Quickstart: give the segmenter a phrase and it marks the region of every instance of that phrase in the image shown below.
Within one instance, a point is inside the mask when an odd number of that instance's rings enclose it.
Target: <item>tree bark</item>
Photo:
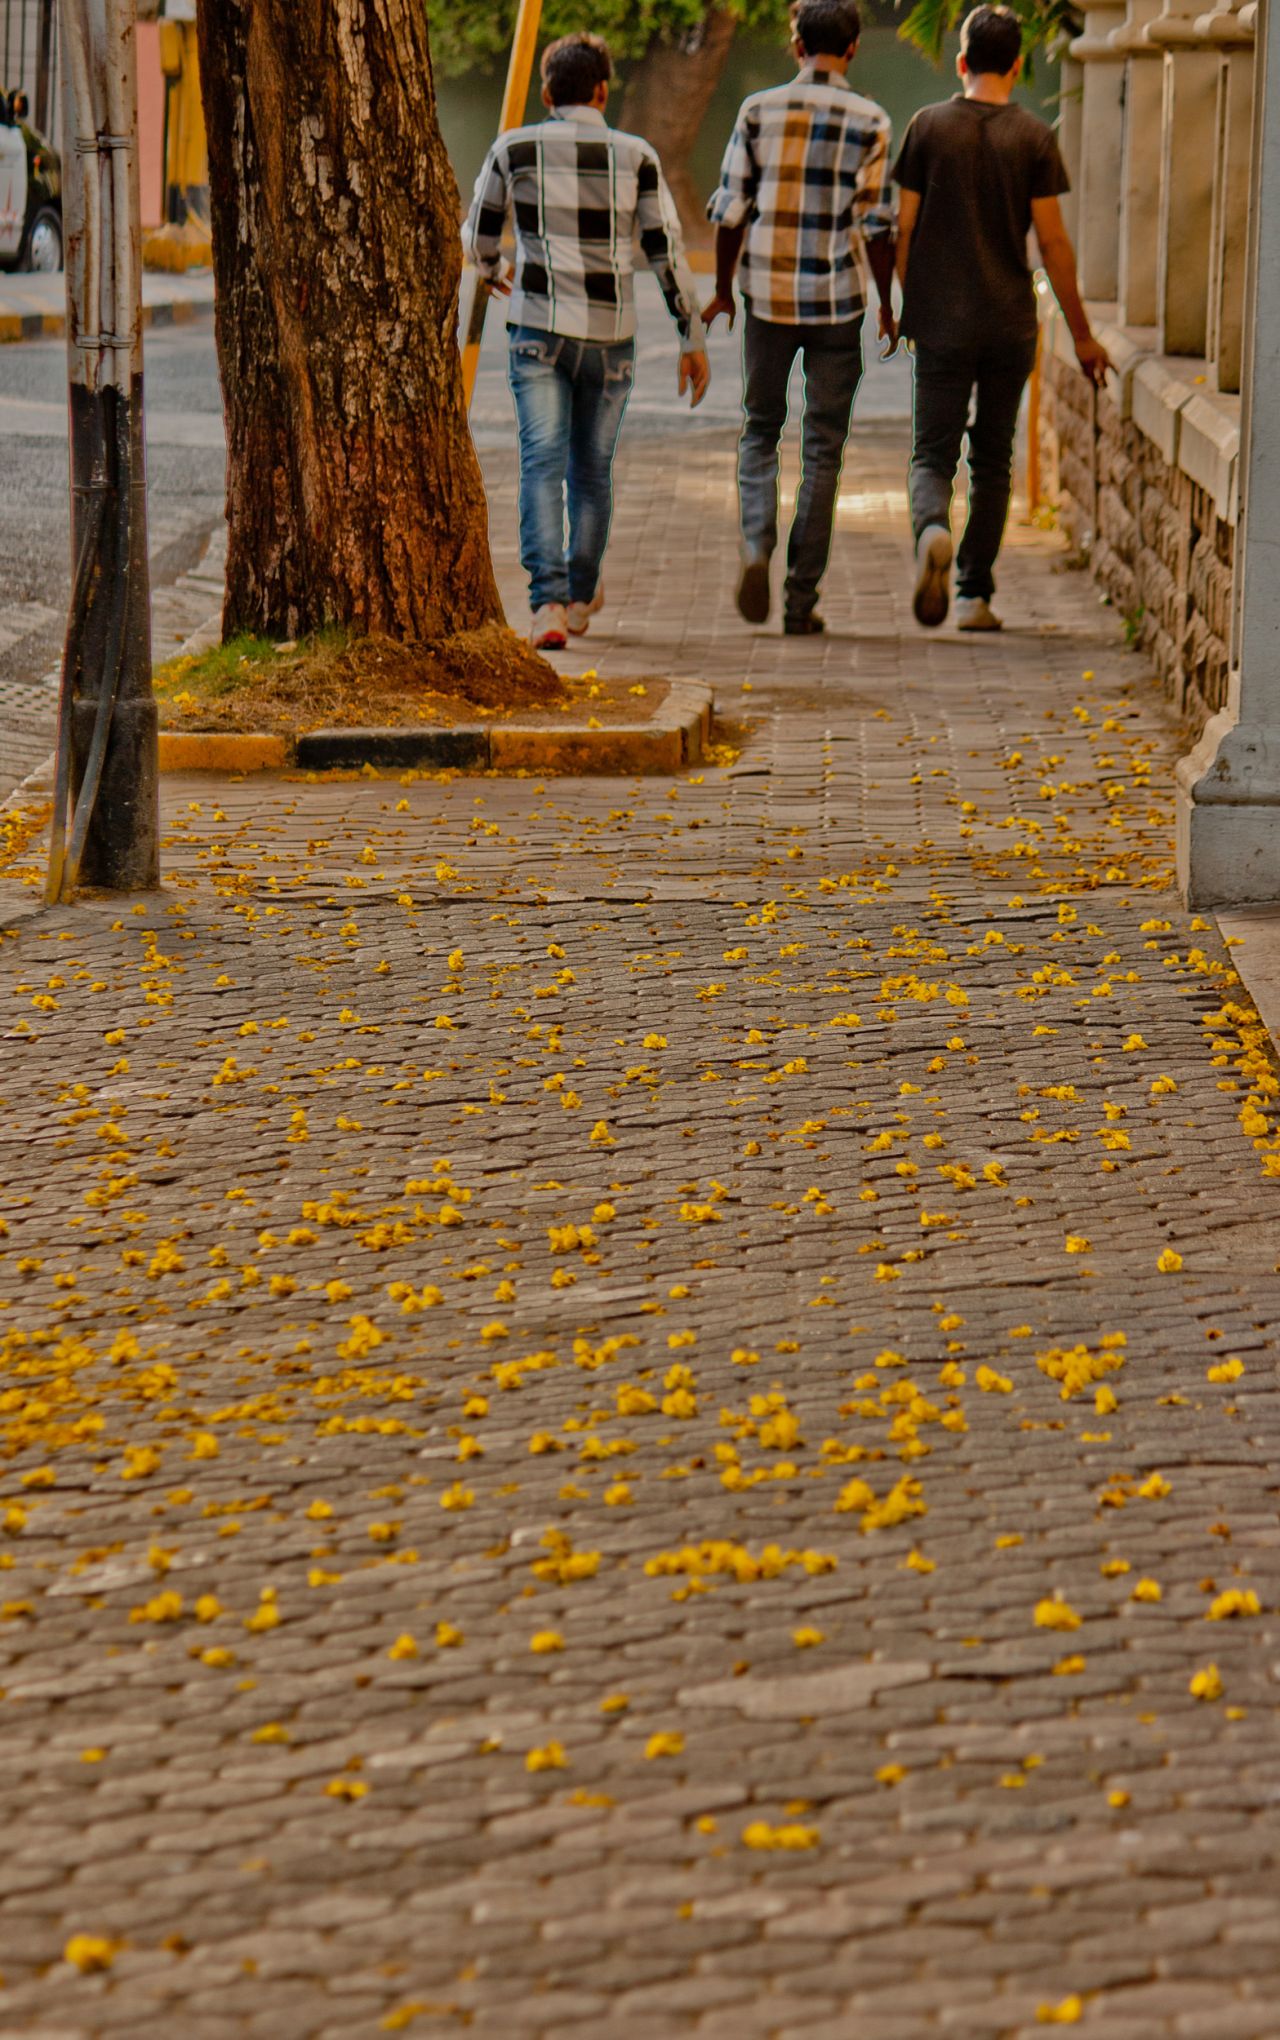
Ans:
[[[227,420],[229,548],[224,630],[290,639],[333,622],[402,639],[429,640],[503,619],[489,551],[484,491],[465,415],[456,332],[461,267],[458,192],[439,129],[422,0],[199,0],[199,45],[210,145],[217,340]]]
[[[691,156],[702,124],[725,67],[737,23],[734,14],[713,1],[695,29],[673,41],[655,40],[628,76],[618,124],[649,139],[657,151],[681,219],[686,241],[695,246],[710,237],[704,208],[707,194],[698,192],[691,173]]]

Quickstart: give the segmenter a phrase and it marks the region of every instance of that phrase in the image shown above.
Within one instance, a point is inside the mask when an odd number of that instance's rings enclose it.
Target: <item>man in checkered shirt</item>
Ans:
[[[735,319],[733,280],[739,264],[746,311],[744,334],[745,422],[739,448],[739,488],[743,559],[737,594],[739,611],[753,625],[767,621],[770,608],[770,561],[778,539],[778,447],[787,416],[787,391],[795,355],[802,357],[805,389],[801,483],[789,536],[784,601],[784,632],[808,636],[825,628],[816,611],[819,584],[827,565],[844,450],[861,370],[868,263],[881,298],[880,333],[897,339],[889,308],[893,268],[893,215],[888,193],[889,117],[877,104],[852,92],[846,78],[862,28],[855,0],[801,0],[792,12],[793,50],[800,69],[795,82],[753,94],[741,107],[707,214],[716,225],[716,291],[702,314],[708,328],[722,312]]]
[[[542,58],[542,96],[550,119],[500,135],[482,166],[464,233],[464,247],[491,289],[509,298],[509,379],[516,406],[520,454],[519,519],[522,563],[529,576],[535,647],[564,648],[568,633],[584,634],[603,601],[601,571],[612,515],[612,463],[634,373],[633,240],[657,278],[680,337],[679,392],[700,403],[710,380],[702,325],[683,255],[677,215],[652,147],[641,138],[608,129],[604,115],[612,73],[610,54],[599,36],[569,35],[548,46]],[[516,242],[515,272],[505,273],[501,238],[513,213]]]

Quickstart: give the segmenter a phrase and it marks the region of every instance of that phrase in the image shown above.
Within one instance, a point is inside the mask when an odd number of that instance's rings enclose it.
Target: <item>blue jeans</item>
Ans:
[[[1035,338],[945,348],[916,346],[914,382],[914,426],[910,478],[911,513],[916,539],[928,524],[949,525],[953,489],[963,441],[967,433],[970,483],[968,517],[956,560],[956,595],[990,600],[995,588],[994,567],[1003,538],[1011,490],[1014,443],[1023,391],[1035,361]]]
[[[530,581],[530,606],[591,600],[599,580],[612,517],[612,467],[617,441],[634,377],[635,342],[594,343],[526,327],[510,327],[509,379],[517,414],[520,462],[519,499],[520,557]]]
[[[862,316],[839,323],[784,324],[761,320],[748,310],[744,322],[745,423],[739,444],[738,473],[742,538],[747,555],[770,557],[777,544],[779,443],[787,418],[787,393],[794,357],[801,353],[804,379],[804,411],[802,431],[802,476],[789,537],[784,601],[787,615],[798,618],[810,615],[816,604],[818,587],[828,562],[839,481],[854,400],[862,374]]]

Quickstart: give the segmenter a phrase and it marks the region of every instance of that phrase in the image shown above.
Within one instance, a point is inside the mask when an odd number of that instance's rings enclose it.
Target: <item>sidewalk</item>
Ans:
[[[64,275],[6,273],[0,275],[0,344],[64,335],[66,329],[66,284]],[[180,275],[144,272],[142,282],[144,327],[181,324],[213,309],[213,271],[207,270]]]
[[[1214,924],[1183,914],[1170,887],[1173,726],[1054,536],[1014,530],[999,592],[1011,627],[991,643],[911,625],[902,422],[871,422],[850,449],[822,641],[748,632],[734,614],[733,429],[713,417],[678,434],[647,424],[627,441],[604,617],[572,665],[712,679],[741,755],[680,782],[475,779],[166,781],[166,895],[42,916],[1,945],[5,1425],[0,1663],[8,1849],[0,1866],[0,2031],[63,2040],[158,2031],[193,2040],[369,2040],[384,2032],[589,2040],[1028,2040],[1050,2021],[1110,2040],[1271,2040],[1280,2025],[1274,1717],[1280,1635],[1279,1181],[1264,1174],[1248,1098],[1272,1087],[1269,1063],[1240,1070],[1242,1010]],[[504,593],[518,598],[509,455],[486,453]]]

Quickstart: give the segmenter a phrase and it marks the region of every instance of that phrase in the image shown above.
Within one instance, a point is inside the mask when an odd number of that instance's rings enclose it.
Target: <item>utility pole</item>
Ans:
[[[55,795],[47,899],[70,899],[78,881],[112,890],[146,889],[159,883],[157,717],[151,686],[150,608],[146,509],[135,25],[136,0],[61,0],[73,588],[62,672]]]
[[[523,122],[541,22],[543,0],[519,0],[498,131],[505,132]],[[490,294],[487,284],[477,275],[474,281],[470,309],[462,349],[464,397],[469,410],[474,396],[486,312]]]

